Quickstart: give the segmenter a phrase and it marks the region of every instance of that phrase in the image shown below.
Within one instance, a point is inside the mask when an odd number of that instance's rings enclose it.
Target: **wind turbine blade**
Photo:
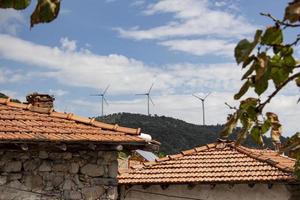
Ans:
[[[148,91],[148,93],[149,95],[153,87],[154,83],[152,83],[152,84]]]
[[[204,100],[212,93],[210,92],[202,99]]]
[[[107,106],[108,104],[109,106],[109,104],[104,96],[103,99]]]
[[[134,94],[137,95],[149,95],[145,93],[146,94]]]
[[[108,85],[102,94],[105,95],[107,91],[110,86],[111,85]]]
[[[149,95],[149,98],[153,106],[155,106],[155,105],[151,97]]]
[[[192,94],[194,97],[202,101],[203,101],[205,100],[200,97],[194,94]]]

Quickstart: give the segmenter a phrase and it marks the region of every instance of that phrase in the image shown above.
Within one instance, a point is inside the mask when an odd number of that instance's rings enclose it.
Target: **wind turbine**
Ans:
[[[102,93],[98,94],[93,94],[90,96],[100,96],[101,98],[101,116],[105,115],[104,114],[104,103],[107,105],[109,105],[105,97],[105,95],[110,86],[109,84],[104,91]]]
[[[204,104],[206,99],[211,93],[212,92],[208,93],[204,98],[202,98],[194,94],[192,95],[201,101],[202,102],[202,106],[203,118],[203,125],[205,125],[205,104]]]
[[[150,102],[150,100],[153,106],[155,105],[150,95],[152,88],[154,84],[153,82],[149,89],[147,93],[135,94],[138,95],[143,95],[147,96],[147,108],[148,116],[150,116],[150,104],[149,106]]]

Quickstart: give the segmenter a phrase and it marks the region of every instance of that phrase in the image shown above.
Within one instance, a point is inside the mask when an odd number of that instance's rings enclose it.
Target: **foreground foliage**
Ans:
[[[231,134],[233,129],[240,123],[242,127],[238,135],[237,145],[245,140],[250,135],[259,145],[264,145],[264,141],[263,137],[269,130],[271,133],[271,137],[275,147],[281,151],[289,151],[291,156],[295,157],[297,161],[295,168],[295,172],[300,180],[300,133],[296,133],[290,140],[283,145],[281,145],[280,137],[282,133],[282,126],[277,115],[271,112],[267,112],[263,109],[282,89],[292,82],[300,88],[300,66],[294,56],[294,49],[300,39],[300,35],[297,35],[293,41],[288,44],[285,40],[286,32],[300,26],[300,0],[295,0],[289,3],[285,9],[284,19],[281,20],[277,19],[270,14],[261,13],[261,15],[268,17],[275,23],[264,30],[257,30],[252,41],[245,39],[241,40],[237,45],[235,49],[235,54],[236,62],[246,71],[242,78],[244,83],[239,92],[233,97],[241,102],[238,108],[230,106],[230,108],[236,110],[233,114],[229,116],[228,121],[221,134],[223,137],[227,137]],[[240,100],[245,95],[250,88],[254,90],[258,97],[250,97]],[[263,99],[262,94],[268,94],[267,98]],[[271,88],[274,88],[272,92],[268,93]]]
[[[36,7],[31,16],[31,20],[30,25],[32,28],[35,24],[44,23],[48,23],[54,20],[58,15],[60,8],[60,0],[37,0],[37,4]],[[32,0],[0,0],[0,8],[12,8],[17,10],[21,10],[25,9],[30,5],[31,1]]]

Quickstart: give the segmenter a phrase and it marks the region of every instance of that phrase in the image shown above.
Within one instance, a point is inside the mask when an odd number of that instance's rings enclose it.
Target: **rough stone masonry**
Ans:
[[[113,151],[98,151],[58,152],[36,151],[0,150],[0,200],[79,200],[83,199],[88,200],[113,200],[117,199],[117,173],[118,169],[117,152]]]

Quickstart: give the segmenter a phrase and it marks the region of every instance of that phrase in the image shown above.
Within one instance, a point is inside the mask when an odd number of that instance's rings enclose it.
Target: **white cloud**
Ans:
[[[74,40],[69,40],[66,36],[65,38],[61,38],[60,40],[61,46],[62,49],[68,51],[75,51],[77,47],[76,43],[78,43]]]
[[[5,68],[0,66],[0,83],[13,83],[23,81],[29,78],[29,74],[21,71],[16,71]]]
[[[192,40],[185,39],[181,40],[170,40],[164,41],[159,43],[160,45],[168,47],[171,50],[180,51],[200,56],[207,55],[211,55],[224,56],[232,58],[233,56],[234,49],[235,45],[235,43],[227,42],[224,40],[210,39],[204,40],[206,39],[196,39]]]
[[[65,95],[69,93],[68,91],[60,89],[50,89],[49,92],[50,94],[56,96],[60,97]]]
[[[241,12],[240,5],[240,1],[238,0],[225,0],[227,1],[221,0],[214,0],[214,5],[218,7],[223,10],[225,10],[229,12]]]
[[[69,9],[63,8],[62,10],[61,8],[59,14],[62,15],[68,15],[72,13],[73,12]]]
[[[215,5],[218,7],[223,7],[227,5],[228,4],[224,1],[219,1],[215,2]]]
[[[231,69],[236,65],[231,63],[225,64],[213,64],[209,65],[183,64],[165,66],[161,68],[146,65],[140,61],[120,55],[113,54],[106,56],[93,54],[89,52],[79,51],[72,47],[73,52],[68,48],[51,47],[47,46],[39,45],[10,36],[0,34],[0,56],[4,58],[48,69],[48,73],[31,72],[32,75],[45,76],[49,78],[54,78],[65,84],[76,86],[84,86],[97,89],[105,87],[107,84],[111,84],[110,92],[114,94],[134,93],[145,90],[155,80],[155,85],[154,90],[159,91],[171,91],[175,88],[187,87],[191,89],[196,89],[200,84],[202,88],[209,89],[218,88],[227,91],[233,88],[231,84],[239,84],[238,78],[240,73],[237,69],[233,74]]]
[[[147,15],[152,15],[160,13],[169,13],[173,14],[173,20],[163,25],[161,25],[147,29],[136,27],[129,29],[118,28],[116,29],[122,37],[136,39],[136,40],[151,39],[163,39],[173,37],[200,36],[216,36],[225,38],[228,37],[240,37],[253,32],[255,30],[255,26],[251,24],[242,16],[238,16],[231,13],[211,8],[212,6],[209,1],[205,0],[162,0],[149,6],[144,12]]]
[[[145,0],[136,0],[134,1],[129,5],[134,6],[141,6],[145,4],[146,3]]]
[[[118,31],[121,37],[137,40],[158,40],[157,44],[167,47],[172,51],[180,51],[198,56],[208,55],[223,56],[231,58],[233,57],[233,51],[236,41],[242,37],[247,37],[254,32],[256,26],[250,23],[240,14],[236,10],[232,8],[235,4],[234,0],[225,1],[191,0],[161,0],[148,5],[146,9],[142,11],[145,15],[171,14],[172,19],[168,21],[158,25],[146,28],[137,26],[129,28],[114,28],[114,30]]]
[[[11,34],[12,35],[16,35],[19,27],[21,25],[25,23],[25,21],[21,12],[11,9],[1,9],[0,16],[0,32],[5,33]]]
[[[113,84],[116,92],[124,92],[125,88],[129,88],[132,90],[148,85],[154,75],[156,70],[152,69],[147,70],[141,62],[118,55],[113,54],[106,56],[95,55],[87,52],[79,51],[72,52],[58,47],[51,47],[39,45],[16,38],[6,35],[0,35],[0,56],[4,58],[46,68],[50,71],[45,76],[56,78],[60,81],[66,84],[80,86],[86,86],[96,88],[101,88],[109,83]],[[147,84],[145,80],[149,80],[148,84]]]
[[[105,0],[106,3],[112,3],[116,1],[117,0]]]

